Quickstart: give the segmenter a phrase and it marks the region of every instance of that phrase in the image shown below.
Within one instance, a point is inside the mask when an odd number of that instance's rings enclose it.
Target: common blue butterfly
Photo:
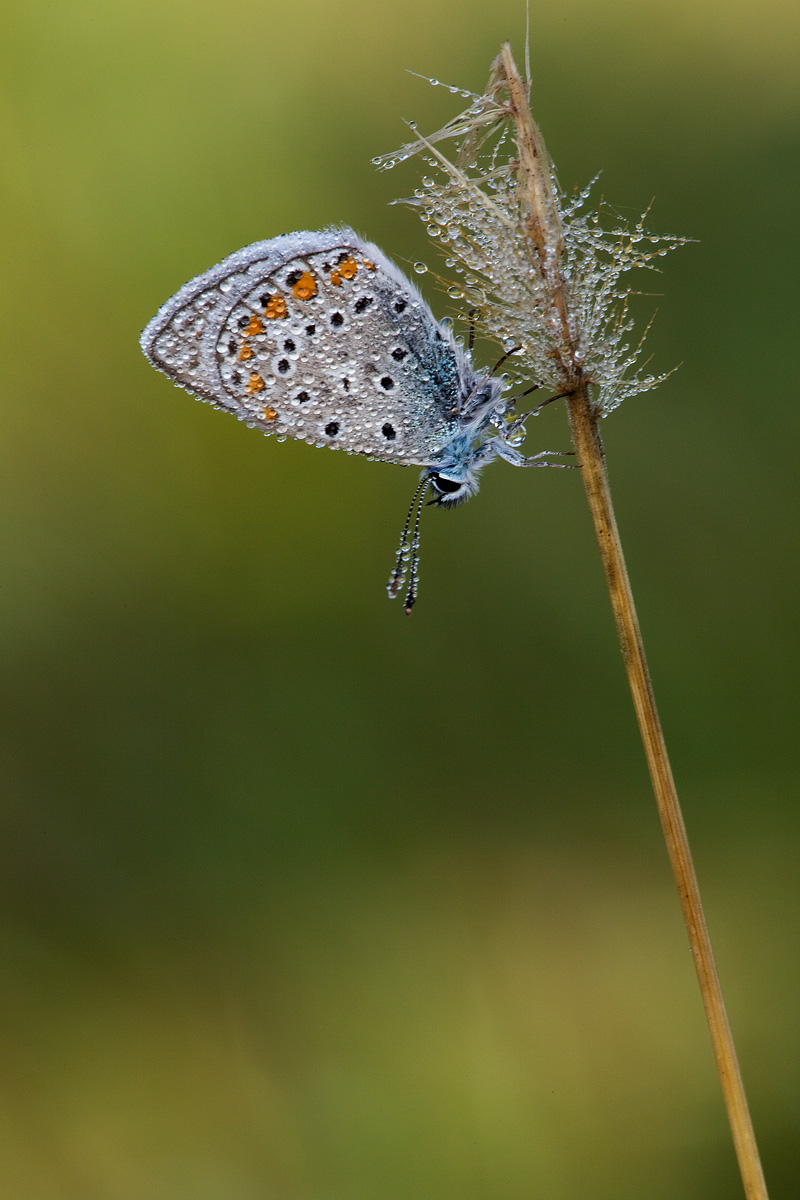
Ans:
[[[517,446],[525,438],[521,419],[508,418],[502,380],[474,369],[469,352],[455,340],[447,324],[439,323],[417,289],[376,246],[361,239],[348,227],[296,232],[246,246],[185,285],[163,305],[141,334],[141,348],[150,362],[193,396],[231,413],[260,431],[397,464],[424,468],[408,516],[388,590],[395,597],[409,578],[404,608],[409,614],[417,596],[420,511],[429,488],[438,507],[453,507],[478,492],[478,473],[497,456],[516,466],[547,466],[548,451],[527,459]]]

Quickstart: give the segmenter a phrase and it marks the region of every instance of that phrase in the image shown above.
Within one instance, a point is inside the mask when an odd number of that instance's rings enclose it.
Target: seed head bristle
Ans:
[[[472,311],[479,330],[505,347],[520,346],[514,362],[536,385],[566,392],[580,375],[591,382],[597,414],[605,416],[626,398],[657,386],[667,375],[644,374],[643,338],[632,346],[628,339],[635,326],[627,301],[637,293],[623,283],[623,276],[637,267],[656,271],[656,260],[689,239],[650,233],[645,224],[648,210],[631,226],[601,200],[591,203],[596,179],[574,196],[564,196],[542,142],[536,146],[542,166],[545,196],[542,204],[544,240],[536,254],[530,228],[530,204],[520,181],[520,156],[506,83],[496,63],[485,93],[434,134],[417,138],[397,152],[374,160],[384,170],[417,155],[432,169],[406,203],[418,210],[427,229],[459,276],[446,290]],[[453,148],[448,157],[439,145],[449,141]],[[562,303],[555,304],[555,279]]]

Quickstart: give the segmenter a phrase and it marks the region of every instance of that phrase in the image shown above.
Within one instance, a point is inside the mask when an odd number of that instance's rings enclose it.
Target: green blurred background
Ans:
[[[405,67],[480,91],[502,40],[523,48],[522,0],[273,3],[269,0],[11,0],[0,18],[2,77],[2,739],[1,1191],[16,1200],[641,1200],[726,1200],[741,1194],[691,963],[637,735],[578,473],[489,469],[479,499],[453,514],[427,513],[421,600],[410,622],[383,591],[415,473],[262,437],[172,388],[139,354],[138,331],[179,284],[243,244],[294,229],[348,221],[401,262],[436,258],[413,214],[386,202],[413,189],[413,169],[377,175],[369,160],[404,139],[403,117],[435,129],[459,101],[405,73]],[[798,366],[791,310],[797,275],[797,25],[789,0],[554,0],[532,4],[533,104],[567,189],[603,169],[602,193],[632,216],[656,196],[651,225],[698,241],[667,259],[651,344],[657,370],[684,363],[663,388],[628,404],[604,424],[619,519],[773,1200],[799,1195],[798,1102],[797,530]],[[568,446],[564,413],[548,410],[534,426],[535,448]]]

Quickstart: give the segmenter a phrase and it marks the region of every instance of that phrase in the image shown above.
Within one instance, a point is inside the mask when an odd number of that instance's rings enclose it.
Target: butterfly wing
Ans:
[[[475,382],[469,363],[446,329],[439,326],[419,292],[377,247],[358,238],[352,230],[344,228],[290,234],[246,247],[188,283],[158,311],[141,336],[142,349],[151,363],[190,393],[228,411],[260,430],[397,463],[424,465],[436,460],[458,430],[457,411]]]

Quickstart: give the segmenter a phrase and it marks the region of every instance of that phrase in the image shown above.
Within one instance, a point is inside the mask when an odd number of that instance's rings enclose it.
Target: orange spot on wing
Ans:
[[[243,344],[239,352],[238,357],[240,361],[244,361],[253,357],[254,352],[247,344]]]
[[[362,262],[364,267],[369,270],[374,271],[377,269],[374,263],[368,260],[364,259]]]
[[[257,335],[264,332],[264,327],[259,317],[253,314],[250,319],[249,323],[243,331],[244,336],[248,337]]]
[[[278,415],[277,411],[270,406],[265,406],[262,412],[262,418],[268,421],[271,421],[276,419]]]
[[[246,386],[246,392],[251,394],[262,391],[265,386],[264,380],[257,373],[252,373]]]
[[[280,319],[288,317],[288,311],[284,297],[278,293],[270,296],[268,302],[265,307],[265,317],[268,319]]]
[[[338,270],[334,270],[330,276],[330,281],[333,286],[340,287],[343,281],[341,275]]]
[[[300,300],[308,300],[314,297],[317,293],[318,289],[316,281],[310,272],[306,271],[296,281],[292,286],[293,295]]]
[[[357,272],[359,266],[351,256],[338,265],[338,271],[343,278],[349,280],[353,278]]]

